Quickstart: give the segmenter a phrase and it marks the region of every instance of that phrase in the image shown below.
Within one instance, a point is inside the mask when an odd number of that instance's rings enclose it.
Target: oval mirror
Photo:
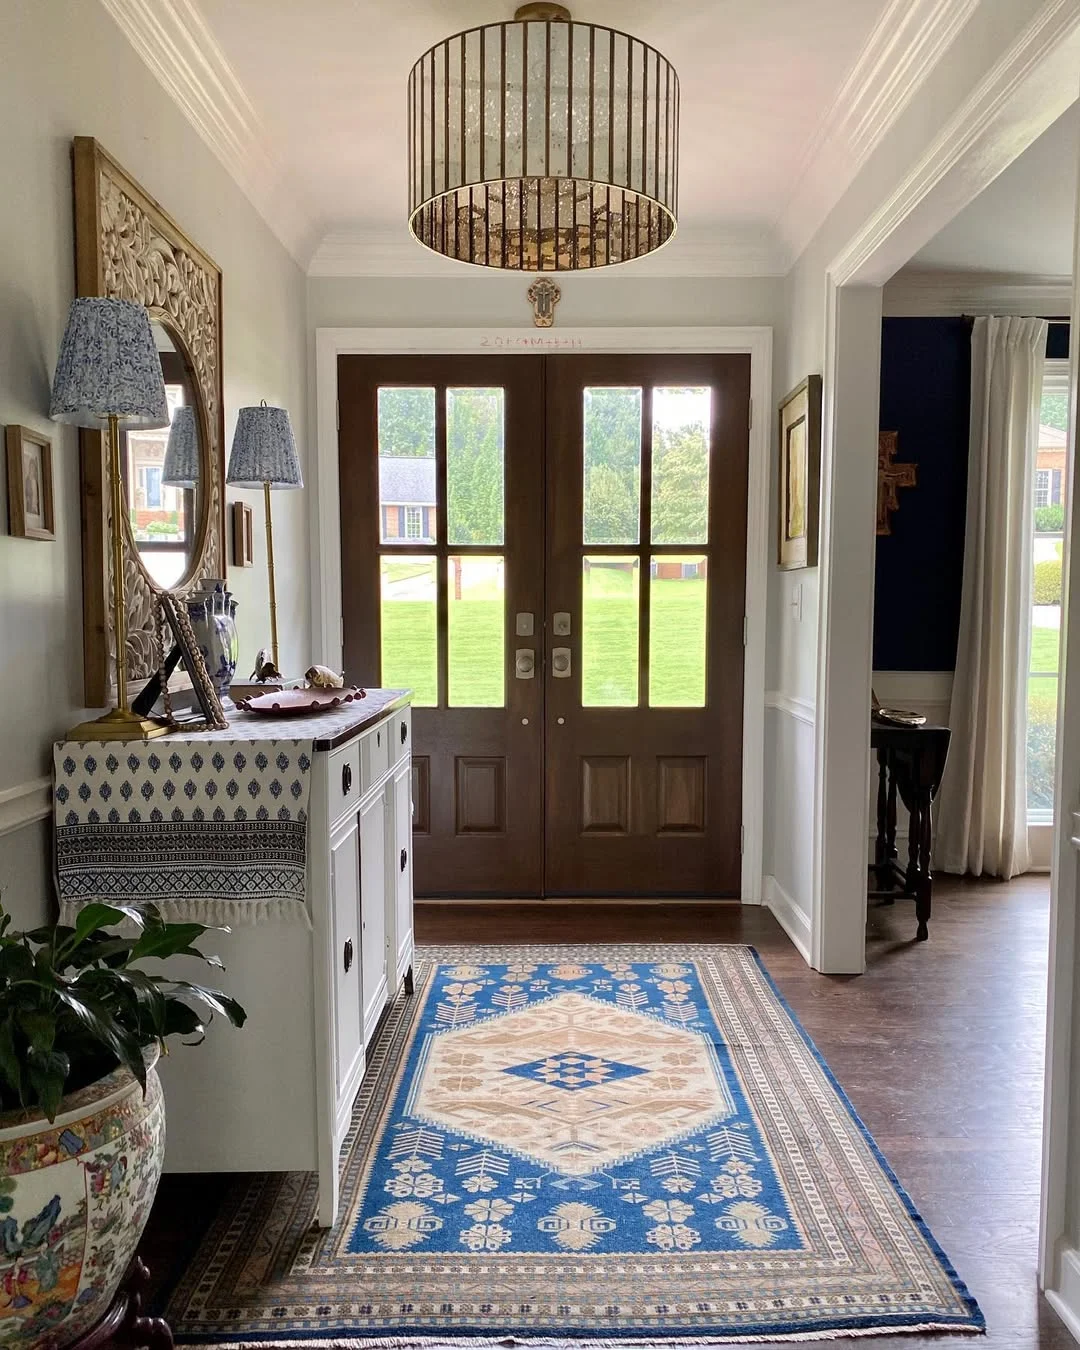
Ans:
[[[129,539],[150,581],[159,589],[171,589],[185,583],[192,569],[203,528],[207,493],[199,488],[206,475],[206,425],[198,387],[180,339],[152,314],[152,328],[160,357],[171,422],[170,427],[156,430],[135,429],[122,433],[121,458],[128,511]]]

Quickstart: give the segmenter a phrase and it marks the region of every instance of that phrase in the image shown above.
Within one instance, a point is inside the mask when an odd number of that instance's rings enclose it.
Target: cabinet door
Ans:
[[[396,776],[393,785],[394,842],[389,871],[391,879],[387,897],[388,908],[392,918],[392,940],[391,953],[393,960],[395,989],[412,962],[413,928],[412,855],[412,776],[411,763],[406,761],[405,767]]]
[[[386,871],[385,837],[386,799],[385,789],[360,811],[360,897],[364,1043],[368,1042],[373,1034],[387,999],[386,919],[385,915]]]
[[[330,871],[333,924],[333,974],[336,1087],[338,1096],[346,1088],[363,1054],[361,1011],[361,942],[358,928],[360,911],[360,840],[357,819],[353,819],[332,839],[330,853]]]

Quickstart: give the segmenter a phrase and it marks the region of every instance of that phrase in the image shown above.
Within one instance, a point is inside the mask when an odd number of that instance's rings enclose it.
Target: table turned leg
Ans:
[[[932,878],[930,862],[932,846],[931,800],[929,792],[920,793],[920,815],[921,821],[919,847],[919,873],[915,899],[917,926],[916,941],[924,941],[928,939],[928,923],[931,915],[932,893]]]
[[[887,753],[883,748],[879,748],[877,752],[879,772],[878,781],[875,850],[874,854],[876,882],[879,889],[885,886],[888,858],[886,833],[887,827],[888,776]]]

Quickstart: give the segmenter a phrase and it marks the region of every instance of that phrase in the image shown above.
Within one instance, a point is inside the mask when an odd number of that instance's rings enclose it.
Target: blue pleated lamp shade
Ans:
[[[200,464],[198,428],[195,407],[183,405],[176,408],[174,412],[165,454],[161,480],[163,484],[185,489],[194,489],[199,481]]]
[[[159,428],[169,426],[169,414],[161,364],[146,308],[136,302],[102,297],[84,297],[72,301],[53,380],[50,415],[54,420],[89,428],[106,428],[110,415],[115,415],[128,427]]]
[[[287,409],[268,406],[264,403],[258,406],[240,408],[231,450],[227,478],[227,483],[240,487],[302,488],[302,474]]]

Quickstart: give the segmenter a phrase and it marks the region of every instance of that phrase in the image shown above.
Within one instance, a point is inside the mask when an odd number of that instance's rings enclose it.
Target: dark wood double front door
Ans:
[[[726,355],[341,357],[338,372],[344,659],[349,681],[414,689],[414,877],[418,896],[738,895],[740,884],[741,782],[749,357]]]

